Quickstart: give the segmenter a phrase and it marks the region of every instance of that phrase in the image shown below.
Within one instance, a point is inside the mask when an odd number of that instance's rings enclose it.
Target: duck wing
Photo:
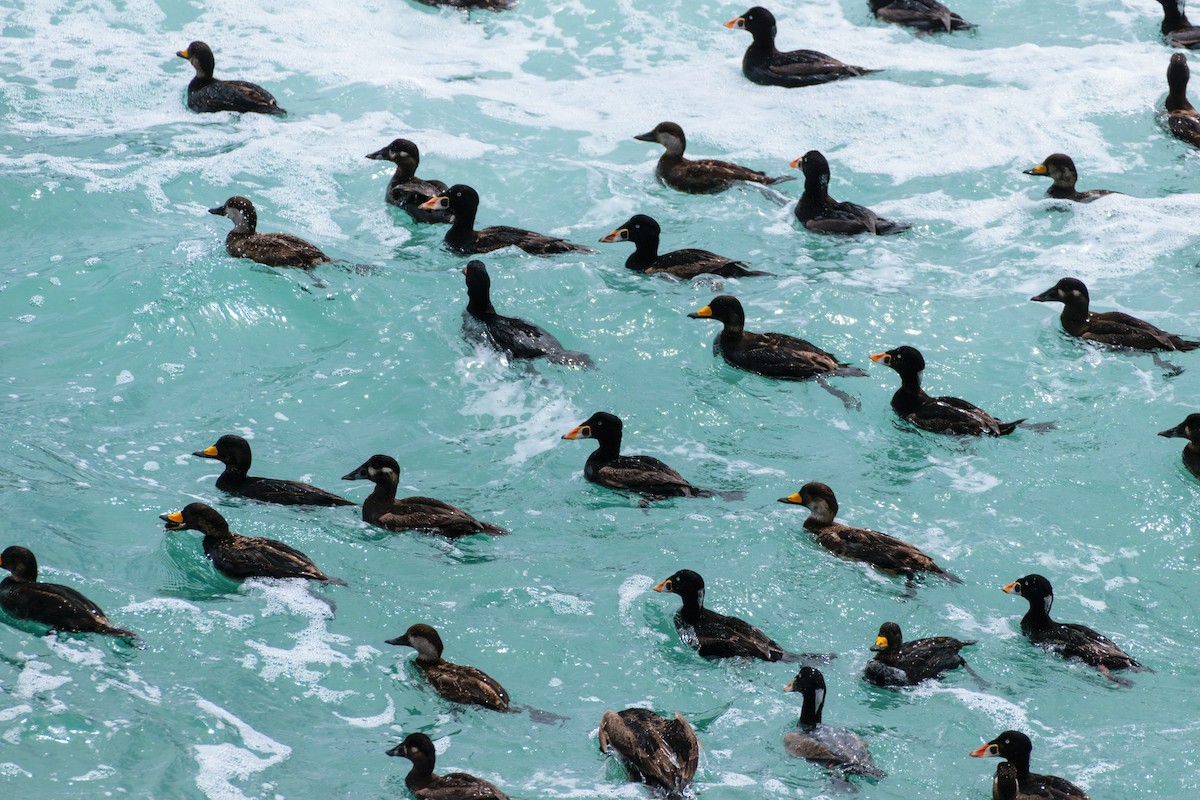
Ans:
[[[286,114],[285,110],[279,107],[275,98],[265,89],[251,82],[218,80],[214,80],[204,85],[188,91],[188,105],[193,111],[202,112],[230,111],[241,112],[253,112],[280,115]]]
[[[886,773],[874,766],[873,761],[865,741],[855,733],[845,729],[820,724],[784,734],[785,748],[789,754],[845,773],[879,778],[886,777]]]
[[[676,471],[658,459],[643,455],[621,456],[599,465],[588,464],[585,468],[585,477],[589,480],[612,489],[633,491],[642,494],[662,496],[691,496],[701,491],[694,487]]]
[[[205,551],[216,569],[226,575],[238,580],[254,577],[279,578],[302,578],[323,581],[331,581],[304,553],[276,540],[260,537],[235,536],[232,540],[222,540],[215,544],[209,544],[206,536]]]
[[[713,657],[750,657],[770,661],[780,661],[784,656],[784,649],[758,628],[739,618],[724,615],[702,608],[698,618],[691,621],[684,621],[681,616],[676,616],[676,626],[684,642],[698,648],[699,655]],[[694,637],[694,642],[688,640]]]
[[[356,504],[341,497],[311,485],[296,481],[255,477],[249,477],[234,486],[231,493],[259,501],[287,505],[341,506]]]
[[[1022,795],[1026,795],[1036,798],[1045,798],[1045,800],[1090,800],[1089,795],[1069,781],[1057,776],[1029,773],[1028,778],[1020,782],[1019,790]]]
[[[975,27],[935,0],[898,0],[875,12],[876,16],[888,22],[904,25],[925,31],[948,31]]]
[[[1076,658],[1094,666],[1102,666],[1109,669],[1143,669],[1142,665],[1122,650],[1118,645],[1089,627],[1080,624],[1068,623],[1056,623],[1050,629],[1030,633],[1030,639],[1067,658]]]
[[[492,535],[501,535],[507,533],[504,529],[478,520],[464,510],[434,498],[414,496],[395,500],[391,508],[366,521],[394,531],[415,530],[426,531],[451,538],[482,533]],[[364,505],[364,517],[367,510]]]
[[[265,265],[279,267],[308,267],[329,262],[332,260],[314,245],[293,235],[280,233],[271,233],[240,235],[231,233],[227,239],[227,250],[232,256],[250,259]]]
[[[913,683],[939,676],[943,673],[961,666],[965,662],[959,654],[961,648],[974,643],[949,637],[940,636],[925,638],[903,643],[887,662],[904,671]]]
[[[734,163],[713,159],[704,159],[696,160],[682,159],[673,170],[675,179],[685,183],[722,182],[744,181],[769,185],[777,180],[761,172]]]
[[[919,427],[932,432],[956,435],[1001,435],[1010,431],[1005,428],[1011,424],[1014,428],[1017,423],[1002,423],[991,415],[966,401],[955,397],[944,396],[928,398],[920,407],[904,416]]]
[[[803,49],[794,51],[778,52],[772,55],[766,65],[771,72],[781,76],[794,77],[813,77],[828,76],[826,80],[845,75],[854,76],[866,73],[862,68],[852,66],[819,51]]]
[[[565,240],[531,231],[509,226],[493,226],[476,231],[475,239],[476,252],[488,252],[508,246],[515,246],[527,253],[535,255],[547,255],[574,252],[596,252],[592,248],[574,244]]]
[[[1086,327],[1080,338],[1105,344],[1128,347],[1144,350],[1176,350],[1171,335],[1151,324],[1145,321],[1124,313],[1123,312],[1089,313]]]
[[[12,617],[42,623],[54,629],[71,632],[99,633],[121,636],[136,636],[130,631],[116,628],[98,606],[79,592],[64,585],[31,581],[18,581],[10,578],[0,583],[0,606]]]
[[[431,783],[412,792],[415,796],[424,800],[509,800],[508,796],[488,781],[466,773],[450,773],[435,778]]]
[[[647,709],[632,708],[619,712],[605,711],[600,724],[599,745],[603,753],[611,749],[620,754],[647,784],[664,788],[669,792],[679,792],[692,781],[697,768],[700,747],[690,724],[677,713],[671,721]]]
[[[770,377],[797,379],[805,379],[832,372],[843,366],[835,356],[803,339],[775,332],[761,333],[743,333],[736,348],[719,345],[722,355],[733,365]]]
[[[643,271],[648,274],[669,274],[685,280],[706,274],[712,274],[724,277],[742,277],[767,274],[748,269],[745,263],[733,260],[705,250],[688,248],[665,253],[659,256]]]
[[[482,671],[473,667],[443,662],[424,668],[424,676],[434,690],[442,697],[452,702],[470,705],[479,705],[496,711],[508,711],[510,698],[506,690],[494,679]]]
[[[914,571],[923,571],[941,574],[946,573],[932,558],[915,546],[886,534],[872,530],[834,524],[812,530],[819,544],[837,555],[871,564],[882,570],[897,573],[910,573]]]
[[[1167,125],[1171,133],[1177,138],[1200,148],[1200,114],[1194,108],[1167,113]]]

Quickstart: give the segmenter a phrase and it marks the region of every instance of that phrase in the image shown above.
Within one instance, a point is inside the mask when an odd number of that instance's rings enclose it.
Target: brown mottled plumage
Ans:
[[[330,258],[312,244],[293,235],[280,233],[256,233],[257,222],[256,211],[251,201],[243,197],[235,196],[229,198],[222,206],[209,209],[209,213],[228,217],[235,225],[226,238],[226,250],[232,257],[247,258],[267,266],[307,268],[331,262]]]
[[[420,162],[420,153],[417,145],[408,139],[396,139],[384,148],[366,155],[368,159],[390,161],[396,165],[396,169],[386,189],[385,199],[388,204],[401,208],[416,222],[449,224],[452,220],[452,215],[447,209],[421,209],[422,204],[446,192],[448,186],[442,181],[419,179],[415,174]]]
[[[1063,328],[1069,335],[1107,345],[1147,351],[1189,351],[1200,348],[1200,342],[1188,340],[1166,332],[1147,322],[1122,312],[1091,312],[1089,291],[1083,281],[1073,278],[1062,278],[1053,287],[1030,299],[1037,302],[1062,302],[1063,308],[1060,319]]]
[[[924,33],[944,32],[974,28],[973,24],[968,22],[936,0],[868,0],[868,4],[876,17],[882,21],[913,28]]]
[[[631,780],[641,780],[650,786],[662,789],[669,800],[679,800],[684,797],[684,791],[693,779],[698,765],[700,746],[689,723],[677,712],[672,719],[667,719],[647,709],[631,708],[618,712],[607,710],[603,714],[599,731],[599,747],[602,752],[615,751],[623,758]]]
[[[656,142],[666,147],[657,164],[656,173],[659,180],[666,185],[681,192],[700,194],[709,194],[722,192],[739,182],[771,185],[793,179],[789,176],[771,177],[762,172],[732,163],[713,159],[693,160],[685,158],[686,138],[681,127],[674,122],[662,122],[650,131],[633,137],[639,141]]]
[[[1165,121],[1169,130],[1175,137],[1196,147],[1200,147],[1200,114],[1187,98],[1187,88],[1190,76],[1190,70],[1186,56],[1182,53],[1176,53],[1171,56],[1167,72],[1168,94],[1164,102]]]
[[[510,699],[506,690],[493,678],[476,668],[452,663],[442,659],[443,645],[437,630],[427,624],[413,624],[402,636],[386,641],[390,645],[413,647],[418,653],[415,663],[431,687],[440,695],[449,701],[466,705],[478,705],[497,711],[509,711]]]

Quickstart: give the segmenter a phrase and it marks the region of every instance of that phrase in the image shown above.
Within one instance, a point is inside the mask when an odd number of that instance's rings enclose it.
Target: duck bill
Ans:
[[[792,692],[796,691],[795,684],[795,678],[784,687],[783,692]]]
[[[1024,171],[1023,174],[1030,175],[1035,175],[1042,176],[1047,174],[1047,168],[1043,163]]]
[[[200,451],[194,451],[191,455],[198,457],[214,459],[219,457],[217,449],[215,445]]]
[[[377,151],[370,153],[365,156],[367,159],[376,160],[387,160],[386,152],[387,154],[387,148],[384,148]]]
[[[165,528],[169,531],[175,531],[184,529],[183,517],[181,512],[174,512],[160,515],[160,519],[166,523]]]
[[[724,23],[724,27],[731,29],[745,29],[745,21],[743,17],[739,17]]]
[[[429,210],[434,210],[447,208],[449,203],[449,198],[445,196],[437,196],[419,205],[417,208]]]
[[[175,56],[185,59],[189,59],[190,55],[188,51],[186,50],[177,51]]]
[[[224,206],[220,207],[208,209],[208,213],[215,215],[226,216],[226,210]]]
[[[693,319],[710,318],[713,316],[712,311],[710,306],[705,306],[692,313],[688,314],[688,317]]]
[[[653,131],[643,133],[632,137],[636,140],[650,142],[656,141],[655,136]]]
[[[567,439],[571,440],[591,438],[591,431],[589,426],[585,425],[581,425],[574,428],[570,431],[562,436],[562,439]]]
[[[628,229],[620,228],[615,230],[598,240],[599,242],[606,243],[620,242],[628,239]]]
[[[1031,301],[1040,302],[1048,302],[1060,299],[1055,294],[1055,290],[1052,288],[1030,298]]]
[[[412,646],[408,638],[407,634],[385,641],[388,645],[402,646]]]
[[[653,587],[653,590],[657,592],[669,592],[671,588],[670,579],[666,579],[661,582]]]
[[[1002,587],[1002,591],[1011,594],[1020,594],[1019,583],[1018,581],[1014,581]]]
[[[890,356],[887,352],[870,355],[869,357],[872,362],[879,363],[887,366],[890,362]]]
[[[403,744],[398,744],[391,748],[386,751],[386,755],[396,757],[405,757],[405,753],[404,751]]]
[[[778,502],[789,504],[803,505],[803,502],[801,494],[797,492],[785,497],[778,499]]]
[[[1156,435],[1167,438],[1187,438],[1181,429],[1182,425],[1177,427],[1160,432]]]
[[[789,161],[789,166],[794,169],[798,169],[801,168],[803,160],[803,156],[796,158],[790,162]]]
[[[981,758],[986,757],[999,757],[998,747],[993,743],[989,742],[972,751],[969,755],[973,757]]]
[[[348,474],[342,476],[342,480],[360,480],[369,479],[369,475],[367,471],[367,464],[365,463]]]
[[[888,649],[888,639],[883,636],[878,636],[874,644],[869,649],[874,652],[879,652]]]

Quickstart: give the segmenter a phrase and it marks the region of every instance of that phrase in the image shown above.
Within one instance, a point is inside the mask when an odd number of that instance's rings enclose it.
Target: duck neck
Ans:
[[[799,201],[799,207],[813,209],[822,209],[833,202],[828,193],[828,177],[821,175],[805,176],[804,190]]]
[[[390,510],[394,504],[397,495],[398,479],[390,480],[386,479],[375,481],[373,491],[364,502],[364,517],[369,509]]]
[[[406,165],[412,162],[406,161],[402,162],[396,162],[396,169],[389,183],[389,188],[406,181],[414,177],[416,172],[417,167],[415,164],[410,167]]]
[[[1054,624],[1049,614],[1053,599],[1053,595],[1042,598],[1031,598],[1029,610],[1021,620],[1021,628],[1024,633],[1035,630],[1044,629]]]
[[[752,33],[753,40],[750,49],[758,50],[768,55],[773,55],[778,52],[775,42],[776,38],[776,26],[773,25],[766,29],[754,31]]]
[[[1162,0],[1164,15],[1161,30],[1164,35],[1191,27],[1184,10],[1176,0]]]
[[[1081,326],[1087,321],[1089,314],[1089,300],[1086,298],[1078,297],[1064,302],[1063,309],[1060,316],[1061,324],[1068,330]]]
[[[478,208],[467,208],[469,209],[453,210],[453,219],[450,230],[447,235],[447,239],[454,237],[473,237],[477,212]]]
[[[651,234],[634,241],[635,251],[628,258],[625,265],[629,269],[642,272],[649,268],[658,257],[659,235]]]
[[[619,457],[620,453],[621,436],[618,432],[614,437],[610,432],[602,437],[595,437],[599,447],[592,455],[589,460],[595,460],[605,462],[611,461]]]
[[[468,289],[469,302],[466,310],[472,315],[476,317],[487,317],[496,316],[496,312],[490,299],[490,292],[487,288],[473,286]]]
[[[823,703],[818,705],[815,691],[804,694],[802,707],[799,720],[799,725],[812,727],[821,724],[822,718]]]
[[[405,780],[406,787],[415,794],[419,790],[424,788],[434,781],[434,763],[423,756],[417,755],[412,757],[412,766]]]

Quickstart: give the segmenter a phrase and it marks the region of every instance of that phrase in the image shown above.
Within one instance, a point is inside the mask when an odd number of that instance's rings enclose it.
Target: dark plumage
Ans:
[[[566,350],[554,336],[541,327],[520,318],[503,316],[496,313],[490,298],[490,277],[482,261],[472,260],[464,269],[469,300],[464,317],[464,334],[469,341],[481,343],[514,359],[529,359],[544,358],[551,363],[585,367],[593,366],[591,358],[585,353]]]
[[[1065,779],[1055,776],[1031,773],[1029,768],[1032,746],[1030,739],[1023,733],[1010,730],[1002,733],[994,739],[971,752],[971,757],[1002,757],[1015,768],[1021,798],[1035,798],[1039,800],[1090,800],[1089,796],[1081,789]]]
[[[902,380],[901,388],[894,394],[891,403],[893,410],[902,418],[927,431],[953,435],[1006,435],[1012,433],[1024,420],[1003,422],[967,401],[951,396],[930,397],[921,387],[920,373],[925,367],[923,356],[918,350],[907,345],[870,356],[871,360],[889,367],[898,373]]]
[[[1021,631],[1030,641],[1066,658],[1076,659],[1099,669],[1106,674],[1111,670],[1145,670],[1143,666],[1110,640],[1088,627],[1076,624],[1054,622],[1049,615],[1053,600],[1053,589],[1047,578],[1037,574],[1030,574],[1003,587],[1003,591],[1024,597],[1029,602],[1029,610],[1021,620]]]
[[[1090,299],[1087,287],[1082,281],[1074,278],[1063,278],[1049,289],[1030,299],[1039,302],[1060,302],[1064,304],[1060,319],[1062,328],[1070,335],[1107,345],[1147,351],[1189,351],[1200,348],[1200,342],[1188,340],[1161,330],[1149,323],[1121,312],[1094,313],[1089,310]]]
[[[775,177],[733,163],[710,159],[694,160],[685,158],[686,138],[681,127],[674,122],[661,122],[651,131],[635,136],[636,140],[660,143],[666,150],[657,163],[656,174],[659,180],[669,187],[682,192],[698,194],[710,194],[722,192],[739,182],[746,182],[764,185],[771,185],[791,180],[791,176]]]
[[[202,545],[205,554],[219,572],[234,580],[257,577],[268,578],[303,578],[328,583],[345,584],[339,579],[327,576],[303,553],[281,542],[268,538],[243,536],[231,531],[225,518],[214,509],[204,503],[190,503],[179,512],[160,515],[168,531],[196,530],[204,534]]]
[[[1038,796],[1034,794],[1027,794],[1020,791],[1017,768],[1007,761],[998,763],[992,786],[992,800],[1038,800]]]
[[[1164,102],[1165,121],[1169,130],[1175,137],[1196,147],[1200,147],[1200,114],[1187,99],[1187,88],[1190,76],[1190,70],[1186,56],[1182,53],[1175,53],[1171,57],[1167,71],[1168,94]]]
[[[515,0],[417,0],[415,1],[428,6],[439,7],[447,7],[459,9],[479,9],[497,12],[513,8],[516,4]]]
[[[280,233],[256,233],[257,218],[255,207],[247,198],[235,196],[229,198],[222,206],[209,209],[208,213],[228,217],[235,225],[226,238],[226,249],[230,256],[241,258],[247,258],[267,266],[308,268],[333,261],[314,245],[296,236]]]
[[[313,486],[296,481],[248,476],[252,458],[250,445],[243,437],[235,435],[224,435],[213,445],[203,450],[192,452],[194,456],[218,460],[226,467],[216,482],[216,487],[224,492],[264,502],[289,505],[341,506],[355,503]]]
[[[486,253],[512,245],[532,255],[550,255],[574,252],[582,253],[595,252],[593,249],[550,236],[509,226],[494,226],[476,230],[474,226],[480,201],[478,193],[470,186],[458,184],[453,186],[445,193],[421,204],[419,208],[425,210],[447,209],[452,215],[451,226],[444,239],[446,247],[453,252],[463,255]]]
[[[776,19],[769,10],[757,6],[725,24],[725,28],[744,29],[752,34],[753,40],[743,58],[742,69],[746,78],[756,84],[781,86],[791,88],[827,83],[839,79],[860,76],[880,71],[849,65],[818,51],[810,50],[780,51],[776,46]]]
[[[438,180],[429,181],[418,178],[415,174],[420,162],[420,154],[417,145],[408,139],[396,139],[384,148],[366,155],[368,159],[390,161],[396,165],[396,169],[386,189],[385,198],[388,204],[401,208],[415,221],[421,223],[451,223],[452,215],[448,209],[422,209],[420,205],[447,192],[447,184]]]
[[[1192,49],[1200,49],[1200,28],[1191,24],[1186,16],[1183,0],[1157,0],[1163,7],[1164,17],[1160,29],[1168,46]]]
[[[249,82],[220,80],[213,77],[215,59],[210,47],[204,42],[194,41],[176,55],[189,61],[195,69],[195,76],[189,84],[187,92],[187,105],[194,112],[216,112],[220,111],[251,112],[285,116],[286,110],[278,106],[276,99],[267,91],[258,85]]]
[[[68,632],[95,633],[137,640],[137,635],[130,630],[114,626],[98,606],[79,592],[64,585],[37,581],[37,562],[33,553],[24,547],[14,545],[6,547],[0,555],[0,567],[12,573],[0,581],[0,607],[13,618],[45,624],[53,630]]]
[[[801,169],[805,178],[804,191],[795,208],[795,216],[808,230],[819,233],[851,235],[865,233],[876,235],[889,235],[908,230],[911,226],[906,223],[895,222],[881,217],[866,207],[854,203],[837,201],[831,198],[828,191],[830,172],[828,161],[819,151],[812,150],[791,162],[792,167]]]
[[[376,454],[346,476],[342,480],[370,480],[376,485],[371,494],[363,503],[363,521],[391,531],[414,530],[454,538],[475,534],[502,535],[508,533],[503,528],[478,520],[463,510],[433,498],[417,496],[396,499],[400,469],[396,460],[388,456]]]
[[[404,635],[387,641],[391,645],[413,647],[417,652],[416,665],[432,688],[440,695],[451,702],[469,705],[478,705],[495,711],[508,711],[510,704],[509,694],[497,681],[485,673],[473,667],[451,663],[442,658],[443,644],[437,631],[429,625],[416,624],[409,627]]]
[[[875,643],[870,649],[876,653],[875,658],[868,662],[864,671],[864,678],[875,686],[888,687],[915,685],[925,680],[937,678],[947,671],[966,666],[966,662],[959,654],[959,649],[976,643],[946,636],[930,637],[907,642],[903,641],[900,626],[893,622],[885,622],[881,627]]]
[[[616,751],[623,760],[631,780],[641,780],[650,786],[663,790],[668,800],[683,800],[685,790],[693,779],[698,765],[700,746],[689,723],[677,712],[672,719],[667,719],[647,709],[630,708],[619,712],[607,710],[603,714],[599,730],[599,747],[602,752]]]
[[[387,755],[405,757],[413,764],[404,782],[414,796],[423,800],[508,800],[508,796],[491,783],[466,773],[451,773],[441,776],[435,775],[436,750],[428,736],[422,733],[408,734],[402,743],[387,751]]]
[[[1200,414],[1194,413],[1189,415],[1184,421],[1175,427],[1161,432],[1157,435],[1168,438],[1184,438],[1188,440],[1182,452],[1182,458],[1185,465],[1195,477],[1200,478]]]
[[[805,506],[811,513],[804,523],[804,528],[813,534],[818,544],[833,553],[849,559],[865,562],[887,573],[905,575],[912,579],[917,573],[932,573],[955,582],[962,582],[938,565],[932,558],[915,546],[886,534],[868,529],[851,527],[834,521],[839,508],[833,490],[823,483],[809,482],[796,493],[780,499],[779,502]]]
[[[1024,174],[1050,177],[1053,183],[1046,191],[1046,197],[1071,200],[1082,203],[1089,203],[1103,196],[1118,193],[1110,190],[1090,190],[1082,192],[1075,190],[1078,176],[1074,161],[1066,154],[1056,153],[1045,158],[1041,164],[1024,171]]]
[[[875,766],[866,742],[853,731],[822,724],[822,716],[826,693],[826,685],[822,672],[816,668],[804,666],[783,691],[801,693],[803,700],[797,731],[786,733],[784,737],[785,748],[790,755],[807,760],[843,774],[879,778],[886,777],[886,773]]]
[[[967,22],[936,0],[868,0],[868,4],[876,17],[883,21],[913,28],[922,32],[929,33],[968,29],[976,27],[971,23]]]
[[[606,243],[630,241],[635,245],[635,250],[624,263],[627,269],[648,274],[666,274],[685,280],[708,274],[729,277],[765,276],[770,273],[749,270],[746,264],[700,249],[683,249],[662,254],[658,252],[661,230],[657,221],[647,215],[639,214],[632,217],[624,224],[598,241]]]

